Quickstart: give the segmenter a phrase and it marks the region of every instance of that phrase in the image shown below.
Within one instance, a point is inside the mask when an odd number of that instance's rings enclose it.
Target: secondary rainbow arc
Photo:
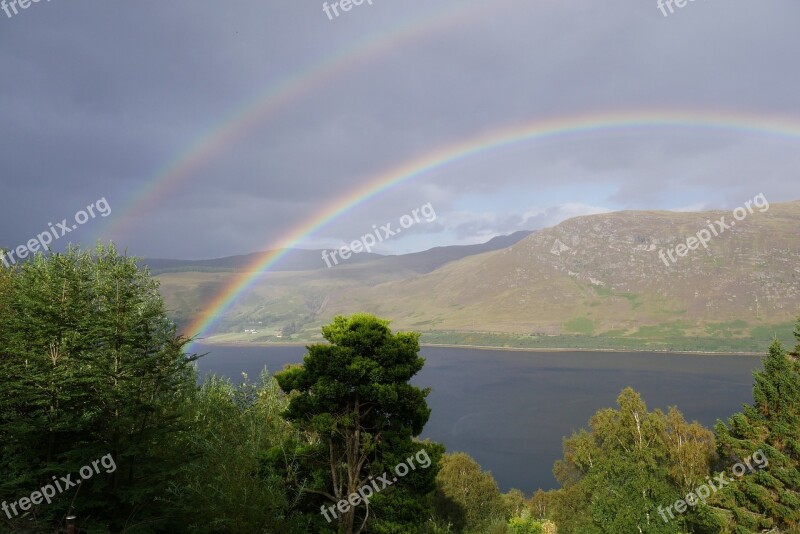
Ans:
[[[216,123],[158,171],[141,189],[131,194],[129,201],[123,206],[116,207],[116,216],[103,233],[119,237],[128,231],[139,215],[160,203],[227,147],[263,123],[267,119],[333,79],[341,76],[355,67],[436,32],[478,19],[484,10],[494,7],[491,0],[462,0],[456,9],[448,8],[438,8],[389,30],[372,35],[340,50],[330,56],[263,89],[258,96],[237,107]]]

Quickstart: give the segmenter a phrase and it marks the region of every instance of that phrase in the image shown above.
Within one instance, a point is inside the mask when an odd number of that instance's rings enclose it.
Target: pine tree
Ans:
[[[772,343],[763,364],[763,370],[754,372],[753,404],[745,406],[742,412],[732,416],[726,424],[718,422],[715,429],[720,457],[729,465],[741,463],[761,450],[769,462],[765,467],[751,469],[741,478],[731,477],[735,480],[719,493],[718,505],[728,511],[726,518],[735,532],[743,533],[761,529],[800,529],[800,363],[797,357],[798,349],[788,355],[777,340]],[[800,320],[795,335],[800,342]]]
[[[186,395],[196,386],[190,357],[183,355],[184,340],[167,318],[155,281],[137,267],[134,259],[118,255],[114,247],[98,246],[93,252],[71,248],[62,254],[35,257],[32,261],[2,271],[0,290],[0,433],[3,437],[0,456],[0,494],[22,497],[59,476],[77,473],[80,468],[110,454],[116,470],[99,473],[61,495],[51,505],[35,507],[25,519],[27,526],[32,519],[43,524],[60,521],[68,513],[75,513],[79,520],[117,530],[141,520],[149,522],[167,515],[158,499],[187,454],[175,446],[176,438],[187,429],[180,416]]]
[[[434,491],[438,456],[443,452],[440,446],[415,442],[412,438],[420,434],[430,415],[426,400],[428,390],[418,388],[408,383],[424,365],[424,359],[419,356],[419,335],[414,333],[391,333],[387,321],[368,314],[356,314],[349,317],[337,317],[321,330],[329,344],[311,345],[302,365],[291,367],[277,374],[276,379],[284,391],[291,395],[286,417],[311,439],[309,444],[299,444],[302,473],[297,477],[308,495],[308,510],[316,523],[315,532],[328,532],[335,528],[346,534],[365,531],[383,533],[404,531],[432,513],[428,496]],[[393,468],[417,453],[426,451],[431,463],[428,467],[415,469],[390,487],[384,487],[366,502],[329,513],[334,517],[329,524],[322,519],[321,510],[342,502],[385,472],[391,477]]]

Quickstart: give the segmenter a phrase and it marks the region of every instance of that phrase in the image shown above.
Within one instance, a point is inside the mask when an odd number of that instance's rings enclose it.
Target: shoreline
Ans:
[[[419,347],[432,348],[460,348],[474,350],[520,352],[579,352],[642,353],[684,355],[731,356],[742,356],[763,357],[766,353],[754,352],[723,352],[701,351],[675,351],[663,349],[623,349],[591,348],[544,348],[538,347],[532,348],[486,346],[481,345],[439,344],[421,343]],[[243,341],[205,341],[199,340],[194,342],[195,345],[220,346],[282,347],[306,346],[310,344],[321,343],[321,341],[289,342],[265,342]]]

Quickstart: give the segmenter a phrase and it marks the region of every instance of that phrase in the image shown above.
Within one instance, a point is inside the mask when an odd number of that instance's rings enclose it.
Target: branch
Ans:
[[[336,497],[327,492],[323,491],[316,490],[310,489],[306,489],[307,493],[312,493],[324,496],[331,500],[331,501],[335,503],[339,501]]]

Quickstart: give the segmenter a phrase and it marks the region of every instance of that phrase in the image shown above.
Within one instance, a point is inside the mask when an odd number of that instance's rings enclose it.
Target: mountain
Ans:
[[[242,332],[246,326],[248,330],[257,326],[270,332],[273,336],[286,328],[312,328],[332,296],[348,289],[375,285],[391,281],[409,278],[466,257],[504,248],[528,236],[530,232],[522,231],[506,236],[498,236],[482,244],[474,245],[439,247],[424,252],[395,256],[380,256],[376,254],[354,254],[348,261],[328,269],[319,250],[291,250],[253,285],[245,296],[238,300],[235,307],[218,325],[222,331]],[[260,253],[209,260],[169,260],[145,259],[139,263],[149,266],[161,284],[161,291],[173,317],[180,326],[188,325],[219,292],[258,258]]]
[[[364,252],[352,255],[346,260],[340,260],[338,266],[371,263],[370,269],[405,269],[419,273],[429,272],[449,262],[464,258],[472,255],[507,247],[530,235],[530,231],[519,231],[509,235],[495,237],[482,244],[438,247],[426,251],[404,255],[390,256]],[[204,260],[156,259],[143,259],[138,263],[142,266],[147,266],[153,274],[199,271],[214,272],[241,272],[246,270],[268,251]],[[287,249],[283,256],[270,270],[275,271],[295,271],[318,270],[328,268],[322,257],[323,250]]]
[[[447,246],[415,255],[381,258],[356,265],[305,274],[270,273],[220,323],[221,329],[233,332],[256,319],[264,324],[292,323],[304,338],[313,338],[321,325],[337,314],[366,311],[392,319],[394,328],[421,330],[429,341],[521,346],[590,344],[595,347],[668,348],[699,346],[738,346],[739,340],[767,340],[777,332],[786,335],[800,310],[800,201],[771,205],[765,212],[755,209],[738,222],[729,211],[682,213],[659,211],[630,211],[578,217],[528,235],[501,248],[446,261],[458,255]],[[699,243],[697,233],[706,240],[707,247]],[[720,231],[717,220],[730,227]],[[389,274],[381,270],[389,266],[395,269]],[[293,300],[301,306],[284,306]]]
[[[395,256],[389,256],[376,260],[370,264],[370,268],[404,268],[417,273],[429,273],[448,263],[475,255],[506,248],[515,244],[533,233],[529,231],[519,231],[509,235],[498,236],[482,244],[436,247],[425,251]]]
[[[194,271],[221,272],[225,271],[238,272],[244,271],[270,250],[255,253],[211,259],[197,260],[162,259],[142,259],[139,264],[148,266],[153,274],[168,272],[183,272]],[[321,258],[321,250],[289,249],[272,269],[276,271],[301,271],[325,268],[325,264]],[[370,253],[354,254],[346,263],[351,264],[374,260],[383,257],[378,254]]]
[[[800,202],[774,204],[764,213],[757,211],[715,237],[707,221],[736,222],[729,212],[680,213],[635,211],[578,217],[532,235],[505,250],[457,261],[423,276],[351,290],[330,299],[328,314],[364,310],[395,319],[396,327],[433,330],[559,335],[570,334],[625,336],[650,333],[688,337],[721,336],[749,336],[755,328],[771,328],[792,321],[800,311]],[[679,256],[675,249],[693,235],[696,250],[680,249],[687,255]],[[708,228],[708,249],[696,242],[696,233]]]

